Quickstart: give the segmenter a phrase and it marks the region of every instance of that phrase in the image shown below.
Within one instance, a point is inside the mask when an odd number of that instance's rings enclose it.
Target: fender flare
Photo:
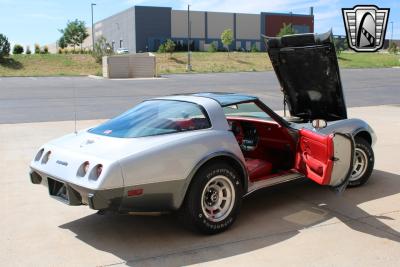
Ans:
[[[241,159],[232,153],[231,152],[223,151],[218,151],[220,152],[215,152],[208,155],[201,159],[194,167],[185,180],[185,182],[182,188],[181,192],[174,201],[175,207],[173,208],[179,209],[181,206],[186,196],[186,194],[192,181],[193,177],[196,175],[197,171],[211,160],[217,157],[224,156],[224,157],[228,157],[235,161],[241,168],[242,173],[243,177],[243,185],[244,193],[246,193],[248,188],[248,173],[244,163]]]

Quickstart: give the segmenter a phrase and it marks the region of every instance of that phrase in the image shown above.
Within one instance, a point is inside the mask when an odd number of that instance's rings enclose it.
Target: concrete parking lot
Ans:
[[[0,106],[0,161],[0,203],[5,212],[0,223],[0,265],[5,266],[105,266],[113,265],[152,266],[210,265],[217,266],[398,266],[400,251],[400,169],[397,153],[400,149],[400,123],[399,119],[400,113],[398,82],[400,77],[393,74],[395,70],[387,70],[388,84],[380,86],[373,76],[363,85],[370,90],[368,94],[360,87],[349,90],[347,99],[350,103],[349,116],[364,119],[374,128],[378,137],[378,142],[374,149],[376,158],[375,168],[370,181],[365,186],[346,190],[341,196],[309,181],[304,181],[283,185],[254,194],[244,201],[240,217],[230,230],[215,236],[203,236],[183,229],[174,215],[152,216],[98,215],[86,206],[70,207],[49,197],[46,187],[30,184],[28,176],[29,163],[40,145],[51,139],[73,131],[74,122],[62,115],[68,105],[62,101],[71,101],[67,96],[48,99],[47,95],[52,93],[50,88],[39,89],[35,99],[30,106],[28,96],[18,101],[18,97],[22,94],[17,84],[22,82],[16,78],[7,84],[15,82],[16,91],[1,86],[4,79],[0,82],[0,102],[9,106]],[[130,100],[135,101],[136,88],[119,87],[119,81],[99,81],[99,92],[106,92],[106,85],[116,82],[114,89],[124,91],[127,95],[113,98],[114,92],[109,92],[110,105],[103,109],[90,102],[98,98],[88,96],[86,105],[79,105],[91,120],[78,120],[78,128],[82,129],[97,124],[109,116],[113,106],[122,111]],[[256,80],[252,83],[247,81],[249,87],[258,92],[255,84],[262,83]],[[80,92],[96,92],[95,88],[89,87]],[[282,109],[276,92],[276,109]],[[19,110],[34,111],[30,114],[22,114]],[[13,119],[6,123],[7,111]],[[168,84],[172,78],[166,78],[162,84]],[[262,98],[271,98],[268,90]],[[32,114],[31,122],[24,121]],[[55,88],[62,83],[54,81]],[[384,105],[371,105],[374,101]],[[62,94],[62,89],[57,89],[58,94]],[[381,93],[372,94],[375,89]],[[39,114],[41,104],[43,115]],[[357,90],[361,96],[357,100]],[[359,74],[367,80],[367,76]],[[217,91],[214,87],[209,91]],[[191,79],[185,77],[176,79]],[[61,112],[56,112],[58,106]]]

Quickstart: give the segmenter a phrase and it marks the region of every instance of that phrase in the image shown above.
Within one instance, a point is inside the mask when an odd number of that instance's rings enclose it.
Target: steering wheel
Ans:
[[[243,141],[244,137],[244,133],[243,128],[239,122],[231,121],[231,129],[234,134],[237,141],[239,145],[241,145]]]

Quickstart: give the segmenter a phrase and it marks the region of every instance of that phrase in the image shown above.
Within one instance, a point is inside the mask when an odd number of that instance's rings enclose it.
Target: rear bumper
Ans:
[[[120,188],[101,190],[95,190],[87,188],[68,182],[63,181],[37,172],[31,169],[30,174],[30,179],[33,184],[42,184],[48,188],[50,196],[66,204],[73,206],[86,205],[95,210],[118,210],[121,204],[124,189]],[[58,193],[58,191],[62,191],[62,193]]]
[[[31,169],[30,174],[30,179],[33,184],[41,184],[47,187],[50,196],[64,203],[72,206],[87,205],[92,209],[97,210],[110,210],[120,212],[160,212],[176,210],[180,207],[185,195],[185,180],[175,180],[148,184],[136,185],[104,190],[96,190],[80,186],[70,182],[55,178],[50,175]],[[137,190],[142,193],[136,195],[130,195],[131,192]],[[60,190],[63,193],[59,194]]]

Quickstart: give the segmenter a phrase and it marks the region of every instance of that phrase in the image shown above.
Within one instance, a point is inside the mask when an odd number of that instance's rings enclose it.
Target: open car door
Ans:
[[[296,163],[295,167],[298,171],[319,184],[332,187],[335,191],[342,192],[346,187],[349,181],[353,169],[354,141],[352,136],[339,133],[324,135],[314,131],[306,129],[301,129],[299,132],[299,141],[296,156]]]

